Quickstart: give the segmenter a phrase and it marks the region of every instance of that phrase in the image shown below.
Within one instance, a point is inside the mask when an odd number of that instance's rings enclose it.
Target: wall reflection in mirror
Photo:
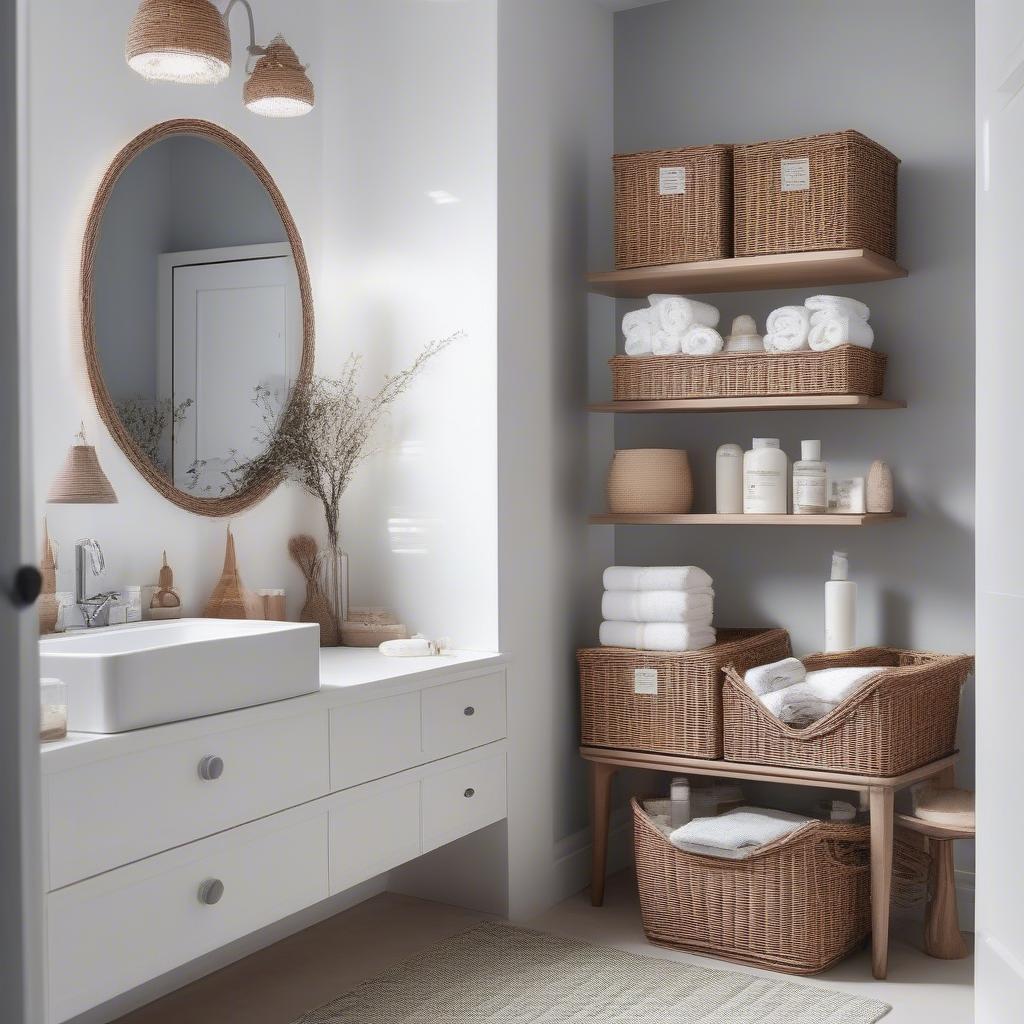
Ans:
[[[303,319],[298,277],[286,230],[270,195],[245,161],[211,139],[196,135],[178,134],[165,137],[138,153],[116,181],[103,213],[93,261],[93,309],[96,353],[102,377],[121,423],[143,456],[176,488],[199,498],[222,498],[246,484],[252,461],[261,454],[300,370],[303,348]]]

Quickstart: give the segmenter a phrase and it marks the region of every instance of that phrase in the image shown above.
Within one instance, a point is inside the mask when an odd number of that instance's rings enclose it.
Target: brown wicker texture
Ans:
[[[697,652],[667,653],[605,647],[578,650],[581,710],[581,742],[586,745],[720,760],[723,751],[721,693],[724,667],[730,663],[747,668],[787,658],[791,652],[789,634],[782,629],[719,629],[715,646]],[[634,674],[637,669],[657,669],[657,694],[637,694]]]
[[[857,394],[877,397],[882,394],[887,358],[883,353],[852,345],[843,345],[826,352],[806,351],[768,354],[722,353],[708,357],[682,355],[633,357],[616,355],[610,361],[615,402],[674,399]]]
[[[129,61],[142,54],[156,52],[201,54],[222,68],[217,74],[217,78],[226,77],[231,66],[231,46],[229,32],[220,11],[208,0],[142,0],[138,10],[130,25],[126,40],[125,55]]]
[[[85,229],[81,257],[80,312],[86,367],[98,411],[113,438],[138,471],[155,490],[182,509],[200,515],[219,517],[234,515],[255,505],[272,493],[281,481],[281,477],[269,472],[257,476],[245,488],[227,496],[216,498],[200,497],[178,488],[150,460],[122,423],[103,376],[99,357],[95,330],[94,259],[107,203],[121,175],[138,154],[165,138],[177,135],[201,136],[221,145],[245,163],[267,191],[282,221],[292,252],[299,284],[303,323],[303,344],[300,365],[291,400],[295,401],[310,384],[315,352],[315,327],[311,282],[301,237],[283,196],[269,172],[253,151],[229,131],[213,123],[201,120],[179,119],[157,124],[140,134],[119,152],[105,173],[96,194]]]
[[[692,476],[688,454],[685,450],[671,449],[624,449],[615,452],[609,471],[606,490],[608,509],[610,513],[633,514],[660,513],[685,514],[691,511],[694,496]]]
[[[899,160],[890,152],[856,131],[842,132],[738,146],[734,150],[735,255],[739,257],[820,250],[867,248],[894,260],[896,255],[897,179]],[[781,160],[808,160],[809,186],[795,191],[782,191]]]
[[[615,262],[618,269],[720,259],[732,256],[732,210],[733,196],[731,147],[725,144],[614,155]],[[679,168],[685,177],[684,191],[677,194],[662,194],[661,174],[662,168]]]
[[[632,800],[636,873],[645,936],[653,943],[794,974],[813,974],[828,968],[856,948],[870,931],[869,827],[815,821],[758,849],[750,858],[736,861],[700,856],[675,849],[651,821],[639,801]]]
[[[954,753],[961,687],[974,667],[971,656],[921,653],[890,648],[863,648],[849,653],[813,655],[802,660],[809,670],[846,666],[884,666],[890,669],[873,677],[826,717],[804,729],[794,729],[773,716],[743,682],[741,667],[726,669],[722,698],[724,718],[724,756],[731,761],[814,769],[879,777],[894,777]]]
[[[266,53],[260,57],[243,88],[243,99],[247,108],[256,105],[257,112],[270,116],[293,116],[313,107],[315,102],[314,88],[295,52],[281,36],[277,36],[266,49]],[[283,107],[275,102],[280,100],[293,101]]]

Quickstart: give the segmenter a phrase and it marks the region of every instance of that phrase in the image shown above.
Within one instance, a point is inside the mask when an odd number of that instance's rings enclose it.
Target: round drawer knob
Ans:
[[[213,781],[218,779],[222,776],[224,769],[224,763],[221,757],[213,755],[206,755],[200,761],[198,767],[198,773],[200,778],[205,781]]]
[[[206,879],[200,885],[198,891],[198,899],[201,904],[211,906],[216,904],[220,901],[224,894],[224,885],[222,881],[218,879]]]
[[[467,706],[464,710],[464,715],[471,718],[475,713],[475,708],[472,706]]]
[[[468,799],[468,798],[472,798],[475,794],[475,788],[467,788],[464,792],[464,797]]]

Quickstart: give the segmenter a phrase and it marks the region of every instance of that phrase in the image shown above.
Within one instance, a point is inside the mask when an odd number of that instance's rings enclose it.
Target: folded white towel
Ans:
[[[653,338],[655,331],[655,320],[653,312],[649,307],[628,313],[623,317],[622,328],[625,339],[625,350],[627,355],[634,356],[648,355],[652,353]]]
[[[808,340],[810,348],[815,351],[826,351],[844,344],[852,344],[866,348],[871,348],[874,340],[874,331],[866,320],[848,313],[829,313],[823,311],[812,316]]]
[[[600,625],[599,638],[601,645],[606,646],[668,652],[700,650],[714,645],[716,637],[715,629],[706,625],[690,625],[677,622],[662,623],[605,621]]]
[[[849,297],[830,295],[817,295],[809,298],[805,301],[805,306],[812,311],[820,311],[824,310],[847,313],[857,316],[865,320],[870,319],[870,310],[868,306],[858,300]]]
[[[805,681],[761,696],[761,701],[769,711],[783,722],[796,728],[804,728],[824,718],[849,697],[856,693],[868,679],[882,671],[881,667],[844,667],[808,672]]]
[[[687,844],[735,851],[742,850],[752,852],[757,848],[788,834],[813,820],[805,816],[777,810],[752,807],[742,807],[716,817],[697,818],[675,830],[669,838],[672,845],[682,849]]]
[[[682,353],[693,356],[709,356],[720,352],[724,346],[724,341],[719,332],[712,327],[700,325],[692,325],[681,337],[680,342]]]
[[[680,622],[693,625],[711,625],[713,616],[713,589],[698,591],[605,591],[602,600],[602,619],[635,622]]]
[[[603,572],[603,588],[608,591],[628,590],[633,591],[662,590],[697,591],[710,589],[713,585],[713,580],[707,572],[697,566],[661,567],[610,566]]]
[[[681,334],[694,324],[717,328],[720,318],[720,310],[709,304],[680,296],[664,294],[651,294],[649,298],[649,302],[662,329],[672,333]]]
[[[769,664],[754,667],[746,671],[744,678],[746,685],[759,697],[802,682],[806,679],[807,673],[804,665],[800,660],[792,657]]]
[[[681,335],[677,332],[656,328],[653,333],[652,340],[652,354],[658,356],[678,355],[681,351]]]
[[[810,323],[810,311],[804,306],[789,305],[778,308],[771,312],[767,318],[764,346],[768,352],[790,352],[806,349]]]

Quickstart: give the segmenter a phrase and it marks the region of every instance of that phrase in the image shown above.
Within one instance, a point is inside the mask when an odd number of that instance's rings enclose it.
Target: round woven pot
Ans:
[[[610,467],[607,483],[608,508],[611,513],[630,514],[662,513],[671,514],[686,514],[691,510],[693,502],[693,483],[687,451],[670,449],[630,449],[616,451]]]

